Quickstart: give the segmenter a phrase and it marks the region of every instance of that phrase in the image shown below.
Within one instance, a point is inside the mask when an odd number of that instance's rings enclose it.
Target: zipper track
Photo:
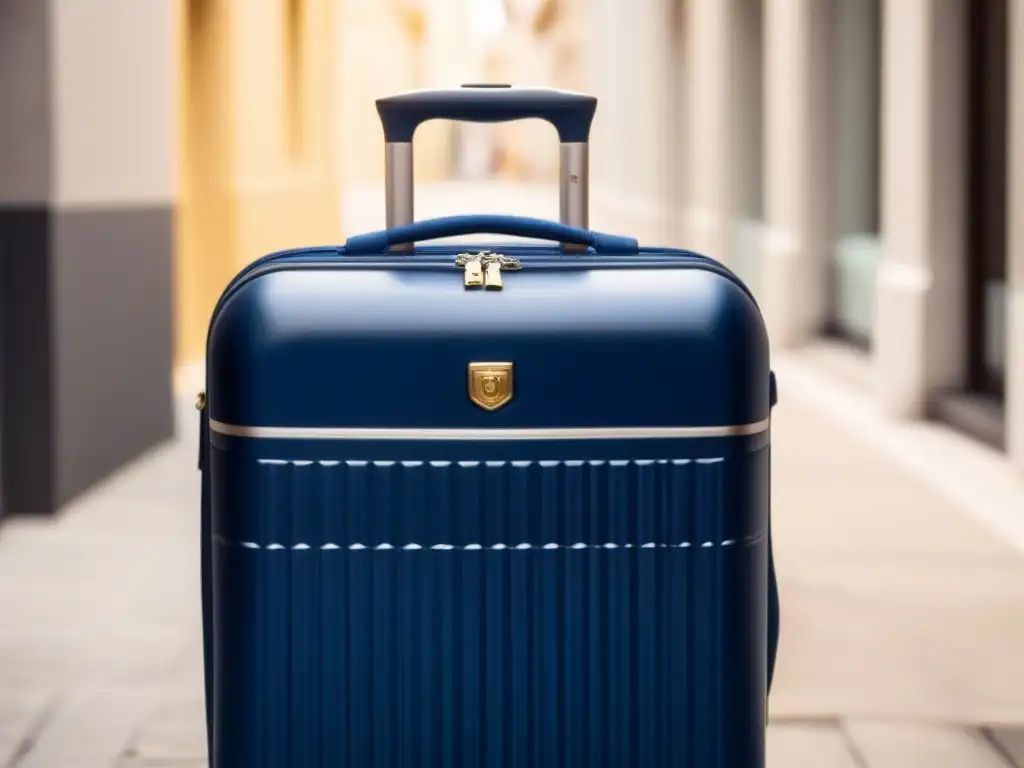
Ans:
[[[228,283],[218,300],[211,315],[208,332],[227,299],[248,280],[289,267],[338,269],[359,268],[398,270],[414,269],[428,271],[462,270],[455,264],[453,250],[462,246],[436,246],[420,248],[414,254],[388,258],[384,255],[346,256],[342,246],[320,246],[285,250],[272,253],[251,262]],[[519,257],[524,268],[568,271],[581,268],[636,268],[645,269],[672,266],[686,268],[703,268],[725,277],[742,289],[757,307],[757,301],[749,289],[737,275],[715,259],[681,249],[641,247],[635,257],[607,257],[590,252],[577,256],[563,256],[549,247],[524,245],[480,245],[467,243],[465,250],[471,252],[478,247]]]
[[[282,261],[299,262],[310,260],[322,255],[331,254],[345,259],[347,263],[369,263],[381,260],[381,255],[358,256],[346,256],[342,246],[312,246],[273,252],[250,262],[229,282],[222,293],[222,298],[252,272],[270,263]],[[572,263],[584,258],[603,258],[596,254],[587,253],[581,256],[565,257],[548,247],[523,244],[496,245],[496,252],[526,256],[553,257]],[[432,257],[450,256],[454,246],[426,246],[417,249],[412,255],[393,257],[386,262],[388,266],[401,262],[411,262],[420,264]],[[681,249],[640,247],[637,255],[652,254],[664,254],[667,259],[689,258],[706,262],[729,272],[720,262],[704,255]],[[470,251],[479,246],[467,242],[465,250]]]

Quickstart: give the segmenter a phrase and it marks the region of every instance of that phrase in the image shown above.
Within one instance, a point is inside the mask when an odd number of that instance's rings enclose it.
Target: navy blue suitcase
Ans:
[[[203,599],[210,765],[226,768],[763,768],[767,698],[776,650],[778,612],[770,534],[770,411],[776,400],[766,333],[758,308],[742,282],[713,259],[590,231],[587,226],[587,136],[597,100],[557,90],[471,87],[396,96],[378,102],[387,140],[387,230],[350,238],[345,245],[274,253],[247,266],[226,288],[211,318],[201,422]],[[462,216],[412,223],[412,133],[427,118],[493,121],[537,117],[553,122],[562,142],[562,223],[506,216]],[[547,240],[551,245],[413,246],[432,239],[479,233]]]

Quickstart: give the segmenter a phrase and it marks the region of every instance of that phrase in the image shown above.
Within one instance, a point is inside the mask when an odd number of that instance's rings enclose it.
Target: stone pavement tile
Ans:
[[[767,732],[766,768],[861,768],[849,750],[843,733],[835,723],[774,723],[769,725]]]
[[[1024,722],[1024,655],[1017,651],[1024,633],[1024,556],[908,474],[888,464],[884,456],[830,422],[812,407],[784,397],[784,382],[779,381],[783,394],[773,424],[773,531],[782,613],[779,662],[771,706],[774,715],[805,717],[846,715],[937,719],[950,722],[1003,723]]]
[[[175,634],[164,633],[127,635],[94,633],[87,641],[79,642],[72,651],[80,666],[80,671],[75,680],[87,684],[141,687],[157,683],[167,678],[176,667],[178,660],[186,647],[192,643],[189,628],[183,627]]]
[[[58,683],[83,677],[108,682],[145,680],[161,673],[191,645],[201,622],[199,609],[181,601],[170,600],[172,606],[154,606],[152,616],[124,601],[117,610],[98,608],[92,613],[71,606],[62,612],[30,611],[12,605],[0,630],[0,684],[21,682]],[[86,604],[98,598],[82,597]],[[44,594],[39,603],[46,604]]]
[[[112,768],[210,768],[206,756],[198,759],[167,760],[151,761],[136,755],[128,754],[121,757],[113,764]]]
[[[172,542],[162,542],[148,550],[129,541],[123,546],[114,543],[107,552],[101,549],[110,542],[97,541],[95,549],[90,549],[88,536],[80,537],[77,545],[67,546],[54,536],[46,566],[31,562],[31,551],[38,548],[35,542],[26,542],[23,552],[9,556],[0,550],[0,602],[5,608],[5,621],[14,622],[19,616],[34,617],[35,622],[25,626],[37,626],[49,617],[58,620],[120,614],[143,599],[180,601],[188,596],[199,569],[198,546],[198,532],[195,545],[188,547]]]
[[[204,703],[201,689],[196,696],[166,701],[149,713],[128,748],[127,755],[141,764],[177,764],[183,761],[201,762],[207,756]]]
[[[771,701],[772,715],[792,717],[844,715],[991,724],[1024,723],[1024,655],[1020,651],[1024,630],[1024,566],[1016,563],[967,561],[950,563],[917,559],[841,560],[804,558],[780,567],[781,629],[778,663]]]
[[[913,554],[996,557],[1021,560],[1020,552],[972,519],[938,493],[887,460],[885,456],[821,414],[816,408],[797,399],[786,399],[784,379],[779,382],[780,402],[772,416],[772,503],[773,537],[780,562],[796,561],[807,552],[832,555],[908,555]]]
[[[995,742],[1014,768],[1024,768],[1024,725],[1013,727],[997,727],[986,729],[990,738]]]
[[[95,508],[111,499],[158,500],[163,501],[172,500],[187,504],[189,509],[198,512],[200,477],[197,463],[198,449],[196,430],[190,430],[187,438],[183,437],[174,442],[168,443],[131,466],[129,470],[111,477],[104,486],[101,494],[81,499],[75,506]],[[100,510],[90,509],[90,515],[101,514]]]
[[[72,509],[54,525],[42,526],[17,518],[8,520],[0,537],[0,589],[16,601],[20,595],[34,601],[36,591],[53,592],[52,597],[75,600],[76,591],[90,594],[93,599],[87,602],[105,604],[122,595],[154,588],[170,593],[179,589],[176,579],[198,570],[199,515],[198,495],[192,501],[161,498],[139,499],[108,496],[91,508]]]
[[[138,729],[145,715],[155,704],[154,693],[127,689],[113,689],[83,688],[72,692],[60,701],[49,720],[17,764],[18,768],[110,768],[129,745],[133,735]]]
[[[55,702],[55,689],[50,686],[15,684],[4,681],[0,683],[0,765],[6,766],[11,764],[22,751],[29,746],[37,730],[46,721]]]
[[[861,386],[830,373],[813,347],[774,355],[772,363],[791,398],[811,407],[885,460],[963,511],[965,518],[976,522],[1019,551],[1024,552],[1024,518],[1017,512],[1024,507],[1024,485],[1002,451],[983,445],[935,421],[894,419],[888,418],[871,392],[871,361],[863,357],[851,363],[866,372],[867,386]]]
[[[68,639],[59,632],[41,632],[4,624],[0,628],[0,691],[39,687],[53,689],[64,687],[77,674],[78,666],[72,654],[68,652]]]
[[[855,750],[868,768],[1009,768],[1005,760],[977,730],[952,725],[930,725],[850,720],[843,725]]]
[[[202,643],[201,633],[197,631],[195,635],[188,643],[184,651],[176,656],[168,659],[167,664],[146,683],[150,690],[158,691],[161,705],[186,700],[202,700],[205,688]],[[131,681],[125,681],[122,685],[132,685]]]
[[[205,724],[201,698],[181,700],[155,710],[146,720],[116,768],[132,768],[151,765],[201,765],[206,753]],[[767,737],[767,768],[860,768],[849,751],[843,734],[837,724],[785,724],[771,724]]]

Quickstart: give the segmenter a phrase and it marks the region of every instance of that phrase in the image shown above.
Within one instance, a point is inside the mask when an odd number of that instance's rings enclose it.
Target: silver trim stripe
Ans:
[[[556,428],[341,428],[325,428],[238,426],[210,419],[209,424],[212,431],[225,436],[268,439],[427,440],[499,440],[584,440],[709,438],[757,435],[769,429],[770,417],[755,423],[730,426],[684,427]]]
[[[687,540],[676,543],[658,542],[632,543],[621,543],[609,542],[596,544],[581,542],[570,544],[549,542],[542,545],[525,542],[513,545],[499,542],[491,545],[476,543],[456,545],[444,543],[429,545],[410,543],[400,546],[385,542],[374,546],[357,542],[346,546],[331,542],[319,545],[302,542],[288,545],[277,542],[265,544],[249,540],[233,540],[217,535],[213,535],[214,542],[222,546],[243,548],[253,550],[282,551],[311,551],[317,549],[324,551],[336,551],[340,550],[390,552],[429,551],[457,551],[466,552],[479,551],[506,552],[569,550],[573,551],[588,550],[642,549],[647,550],[656,549],[727,548],[735,546],[753,546],[764,540],[764,532],[752,534],[739,539],[709,540],[692,542]]]

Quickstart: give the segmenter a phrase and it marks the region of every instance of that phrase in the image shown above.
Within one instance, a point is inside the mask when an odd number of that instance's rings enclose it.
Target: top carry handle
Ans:
[[[474,85],[450,89],[424,90],[378,99],[376,105],[384,130],[386,146],[385,167],[386,227],[390,229],[414,223],[414,180],[412,139],[417,127],[426,120],[439,119],[474,122],[503,122],[533,118],[543,119],[552,124],[558,133],[560,142],[560,221],[567,226],[584,230],[589,229],[589,134],[597,103],[596,97],[556,89],[514,87],[507,85]],[[410,250],[413,244],[394,245],[394,250]],[[567,244],[567,250],[579,250],[579,245]]]
[[[400,227],[358,235],[348,238],[344,246],[345,254],[351,256],[361,256],[378,254],[400,245],[421,241],[462,235],[486,233],[554,240],[577,246],[582,250],[593,248],[596,253],[611,255],[636,255],[638,251],[637,239],[573,228],[561,224],[539,219],[502,215],[463,215],[424,220]]]

